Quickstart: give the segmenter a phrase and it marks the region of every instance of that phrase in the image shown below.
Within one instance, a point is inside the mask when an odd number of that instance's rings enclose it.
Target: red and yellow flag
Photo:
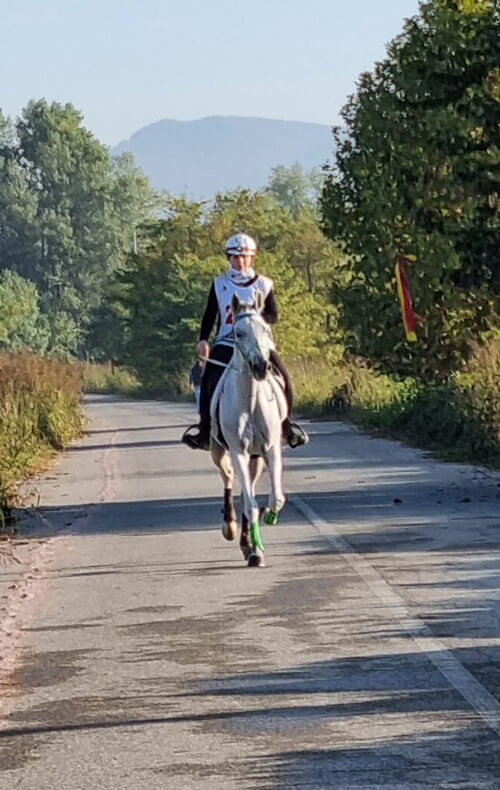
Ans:
[[[396,278],[398,295],[399,299],[406,338],[408,342],[417,342],[415,330],[415,321],[408,281],[404,265],[405,263],[416,259],[412,256],[399,258],[395,266],[395,274]]]

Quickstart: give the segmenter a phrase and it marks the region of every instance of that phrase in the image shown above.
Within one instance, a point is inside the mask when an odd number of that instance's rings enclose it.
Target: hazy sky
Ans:
[[[239,115],[319,122],[331,125],[338,121],[338,113],[360,73],[384,57],[386,43],[401,31],[404,19],[418,12],[419,0],[211,0],[17,0],[0,0],[0,107],[7,116],[15,117],[31,97],[72,103],[84,113],[85,123],[103,143],[114,145],[141,127],[164,118],[187,120],[213,115]]]

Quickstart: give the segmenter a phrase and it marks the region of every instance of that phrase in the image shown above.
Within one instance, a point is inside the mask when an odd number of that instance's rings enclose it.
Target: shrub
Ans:
[[[51,450],[64,448],[82,430],[82,416],[80,403],[81,375],[79,366],[31,356],[0,354],[0,507],[4,507],[9,496],[14,490],[16,481],[25,476]]]

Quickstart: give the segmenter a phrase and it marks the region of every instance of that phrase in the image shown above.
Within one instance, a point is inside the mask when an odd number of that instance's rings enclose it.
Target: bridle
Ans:
[[[271,339],[272,335],[270,327],[263,321],[259,312],[255,310],[251,310],[251,311],[239,313],[234,319],[233,323],[233,327],[240,321],[245,318],[249,318],[251,319],[255,318],[259,319],[258,325],[264,329],[268,338]],[[225,368],[233,367],[235,369],[231,361],[230,363],[225,363],[200,354],[198,358],[208,363]],[[235,335],[233,337],[233,345],[238,348]],[[244,359],[247,365],[249,364],[245,358]]]
[[[257,325],[264,331],[267,341],[272,341],[272,333],[270,328],[266,322],[262,318],[259,312],[255,310],[249,310],[251,311],[238,313],[234,319],[233,324],[234,328],[241,321],[244,319],[249,319],[249,322]],[[239,350],[247,366],[249,366],[249,362],[243,354],[241,350],[238,346],[238,342],[236,333],[234,333],[234,341],[235,348]]]

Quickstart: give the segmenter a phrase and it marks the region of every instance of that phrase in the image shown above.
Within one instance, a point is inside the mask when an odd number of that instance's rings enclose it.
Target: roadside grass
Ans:
[[[28,476],[36,467],[44,463],[53,451],[64,449],[72,439],[82,433],[83,419],[80,403],[81,377],[79,366],[28,355],[0,354],[0,513],[0,528],[4,525],[9,503],[15,491],[16,483]]]
[[[129,395],[138,394],[141,389],[141,385],[136,375],[128,368],[113,366],[111,364],[83,363],[81,367],[82,373],[83,391],[89,393],[95,393],[124,394]]]
[[[337,368],[330,365],[319,359],[308,360],[304,359],[300,360],[286,359],[285,363],[291,379],[294,393],[294,408],[301,413],[311,417],[321,415],[327,410],[332,391],[335,385],[335,380],[337,373]]]

